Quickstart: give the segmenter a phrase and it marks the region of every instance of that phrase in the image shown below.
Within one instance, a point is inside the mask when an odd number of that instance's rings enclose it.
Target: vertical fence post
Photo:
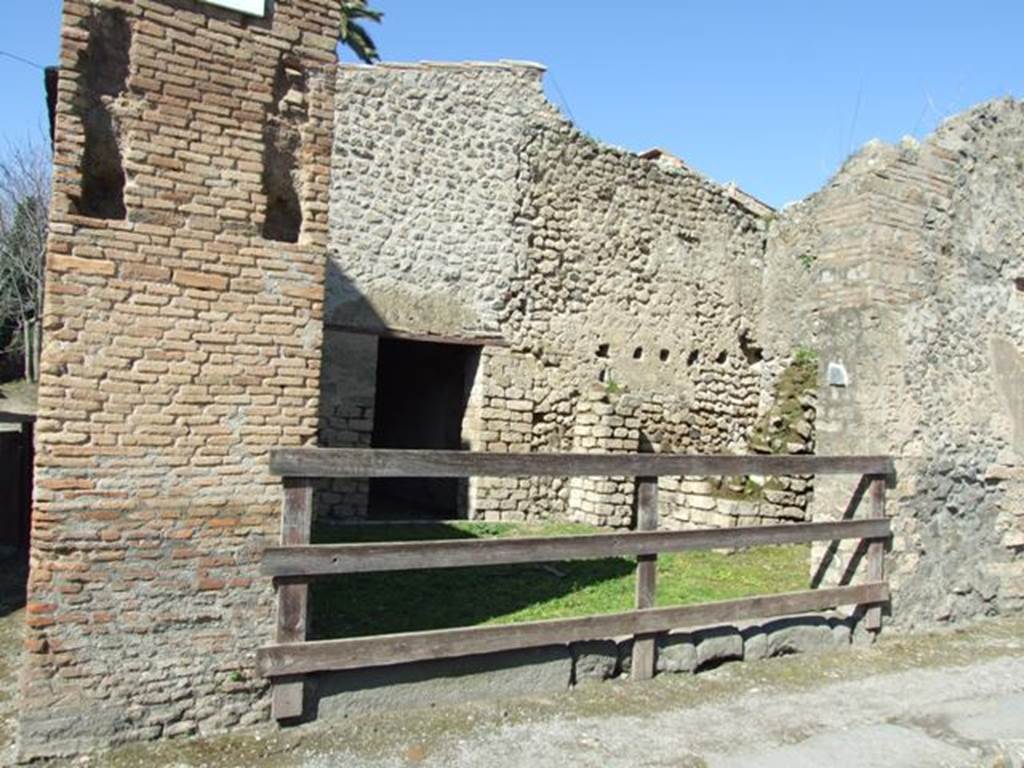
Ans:
[[[655,531],[658,524],[657,496],[658,492],[658,477],[637,477],[637,502],[636,531]],[[639,555],[636,570],[636,609],[653,608],[655,604],[657,554]],[[638,680],[650,679],[654,676],[656,663],[656,634],[636,634],[633,639],[632,662],[632,678]]]
[[[866,558],[867,580],[874,582],[880,582],[884,580],[884,540],[874,540],[869,543]],[[885,500],[886,476],[873,476],[871,479],[870,492],[871,503],[870,518],[885,518]],[[882,622],[882,605],[871,605],[865,613],[865,628],[875,633],[881,630]]]
[[[281,545],[309,545],[312,519],[313,480],[309,478],[285,478],[283,482],[284,488],[284,499],[281,534]],[[308,608],[308,584],[286,583],[277,586],[277,617],[275,642],[279,644],[301,642],[306,639]],[[277,720],[297,718],[303,715],[304,679],[301,675],[274,679],[272,694],[272,717]]]

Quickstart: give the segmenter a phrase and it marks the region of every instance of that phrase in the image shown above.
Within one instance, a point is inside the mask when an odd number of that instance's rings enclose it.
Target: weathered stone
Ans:
[[[19,721],[18,744],[21,759],[28,760],[44,757],[65,757],[104,748],[133,729],[125,714],[125,707],[102,707],[89,705],[81,707],[55,707],[45,711],[30,709],[22,711]]]
[[[833,634],[833,628],[828,619],[817,616],[803,616],[775,620],[756,626],[750,626],[742,631],[745,659],[754,660],[786,655],[808,653],[832,646],[842,641],[843,633]]]
[[[722,452],[745,440],[763,407],[759,392],[785,362],[763,363],[764,352],[749,325],[738,334],[726,318],[759,316],[759,291],[697,288],[730,283],[730,271],[759,264],[767,208],[732,187],[719,187],[681,165],[669,166],[603,146],[574,131],[544,97],[538,67],[503,63],[499,65],[341,67],[338,86],[347,96],[337,109],[332,167],[331,240],[325,312],[331,324],[371,331],[387,325],[455,338],[505,336],[512,349],[484,346],[462,421],[463,445],[479,450],[621,452],[641,450]],[[469,485],[467,513],[508,520],[564,516],[599,525],[628,525],[633,481],[574,479],[567,494],[556,494],[547,478],[520,483],[512,493],[485,477]],[[355,388],[324,390],[321,432],[332,446],[364,446],[370,435],[349,429],[337,416],[373,404],[374,367],[356,362],[364,377]],[[349,490],[320,494],[320,516],[347,519],[367,515],[366,487],[348,485]],[[673,491],[662,494],[663,519],[683,518],[687,505],[712,513],[715,500]],[[637,309],[655,301],[665,327],[637,322]],[[327,346],[323,367],[326,373],[346,365],[352,358]],[[522,414],[525,431],[513,438],[508,425]],[[609,189],[631,190],[625,199],[607,194]],[[670,222],[680,222],[680,235],[669,237]],[[529,306],[515,299],[525,290],[532,297]],[[389,116],[367,124],[366,113]],[[361,148],[373,146],[372,162]]]
[[[744,656],[744,642],[742,634],[735,627],[719,627],[697,631],[691,635],[692,639],[696,646],[696,666],[698,670],[714,667],[729,661],[742,660]]]
[[[891,620],[906,626],[921,622],[952,621],[1023,606],[1009,574],[992,582],[988,564],[1019,561],[1022,552],[1000,534],[1010,527],[1021,482],[1014,469],[1022,463],[1020,373],[1024,352],[1024,304],[1018,284],[1019,260],[1011,256],[1024,248],[1024,206],[1019,192],[1024,166],[1016,160],[1024,150],[1024,104],[1007,99],[981,105],[945,122],[927,141],[890,146],[874,141],[851,158],[823,191],[785,211],[767,240],[766,312],[761,325],[767,348],[800,337],[817,349],[822,365],[845,370],[843,386],[823,386],[819,392],[817,422],[821,454],[894,454],[898,484],[888,498],[887,513],[894,518],[897,535],[887,561],[895,586]],[[845,509],[851,490],[845,478],[819,478],[815,488],[814,519],[830,519]],[[840,581],[853,549],[842,546],[827,582]]]
[[[197,732],[197,725],[194,721],[188,720],[175,723],[163,729],[163,735],[170,738],[185,736],[191,736]]]
[[[951,621],[1024,606],[1022,579],[1021,369],[1024,321],[1019,254],[1024,252],[1024,106],[996,101],[949,121],[925,144],[871,145],[849,161],[824,191],[776,216],[736,188],[719,186],[659,152],[640,157],[597,143],[574,129],[544,97],[540,67],[525,64],[335,67],[337,1],[282,3],[259,25],[195,5],[150,0],[65,0],[61,60],[71,75],[59,92],[37,441],[35,511],[21,742],[24,756],[66,753],[114,740],[222,729],[267,718],[267,683],[253,679],[253,652],[272,635],[273,587],[258,571],[259,552],[280,530],[280,482],[266,471],[272,445],[372,446],[383,334],[470,344],[454,408],[464,408],[458,446],[484,451],[886,453],[896,456],[898,485],[888,497],[895,533],[887,563],[894,589],[891,615],[896,622]],[[754,489],[741,478],[662,478],[661,520],[677,527],[748,525],[807,518],[830,519],[847,509],[851,478],[764,478]],[[450,515],[505,520],[568,518],[613,528],[632,525],[635,480],[621,478],[478,478],[460,486]],[[860,625],[791,618],[743,634],[746,655],[760,658],[868,636]],[[333,678],[339,710],[372,708],[391,696],[378,687],[389,682],[426,700],[461,695],[455,681],[433,691],[415,675],[457,669],[443,666]],[[729,632],[700,639],[682,634],[665,639],[660,668],[686,670],[737,657],[737,636]],[[322,519],[366,517],[370,483],[348,479],[319,486],[316,507]],[[846,542],[821,567],[823,582],[843,581],[856,543]],[[570,679],[564,648],[532,683],[565,687]],[[581,669],[602,676],[611,665],[607,646]],[[521,690],[511,673],[493,671],[491,689]],[[844,371],[831,387],[823,374],[834,366]]]
[[[692,635],[684,633],[672,633],[658,638],[656,668],[657,672],[694,672],[698,665],[697,651]]]
[[[573,660],[573,681],[577,685],[595,681],[599,681],[615,677],[618,672],[618,645],[613,641],[589,641],[573,643],[569,646]]]

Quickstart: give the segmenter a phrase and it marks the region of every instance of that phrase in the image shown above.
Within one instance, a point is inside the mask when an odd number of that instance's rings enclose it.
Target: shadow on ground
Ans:
[[[621,558],[559,563],[408,571],[374,574],[354,574],[317,580],[312,587],[312,639],[322,639],[434,629],[481,624],[583,589],[618,579],[634,571],[634,560]],[[317,544],[340,543],[478,538],[474,533],[455,526],[440,524],[337,526],[318,530],[313,537]]]

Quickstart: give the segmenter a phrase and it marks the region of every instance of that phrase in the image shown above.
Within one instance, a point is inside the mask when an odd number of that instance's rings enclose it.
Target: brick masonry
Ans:
[[[53,204],[37,446],[36,495],[20,732],[21,757],[68,754],[119,741],[211,731],[266,718],[265,682],[252,676],[253,651],[271,638],[272,588],[256,574],[259,552],[279,528],[280,485],[266,473],[269,446],[312,444],[317,429],[323,283],[338,4],[332,0],[277,0],[272,16],[257,20],[188,0],[65,0]],[[292,105],[295,167],[291,180],[303,217],[297,242],[274,242],[262,237],[268,209],[264,130],[282,102]],[[89,205],[80,167],[90,115],[107,115],[124,174],[123,211]],[[123,90],[85,82],[91,56],[102,75],[118,57],[128,63]],[[302,86],[281,93],[282,73],[302,72]]]

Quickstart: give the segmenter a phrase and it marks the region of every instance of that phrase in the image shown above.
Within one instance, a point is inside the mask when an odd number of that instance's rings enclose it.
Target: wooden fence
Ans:
[[[277,449],[271,455],[271,472],[285,479],[281,546],[266,549],[261,571],[274,579],[278,598],[276,642],[258,651],[257,663],[260,674],[273,680],[272,709],[275,719],[291,719],[303,714],[303,675],[316,673],[633,635],[632,678],[645,679],[654,675],[656,636],[673,629],[824,610],[842,606],[864,606],[868,629],[881,628],[881,607],[890,597],[883,570],[884,542],[891,534],[884,512],[885,487],[894,470],[888,457],[752,456],[696,456],[653,454],[490,454],[456,451],[358,449]],[[566,477],[629,476],[637,478],[635,531],[539,538],[452,540],[310,546],[313,488],[315,478],[391,477]],[[543,562],[623,556],[637,557],[635,609],[627,612],[495,626],[481,626],[306,642],[309,580],[324,575]],[[657,531],[658,476],[740,476],[752,474],[771,476],[843,474],[859,475],[870,487],[872,503],[867,519],[691,531]],[[866,542],[866,581],[862,584],[675,607],[655,608],[657,553],[851,539]]]

